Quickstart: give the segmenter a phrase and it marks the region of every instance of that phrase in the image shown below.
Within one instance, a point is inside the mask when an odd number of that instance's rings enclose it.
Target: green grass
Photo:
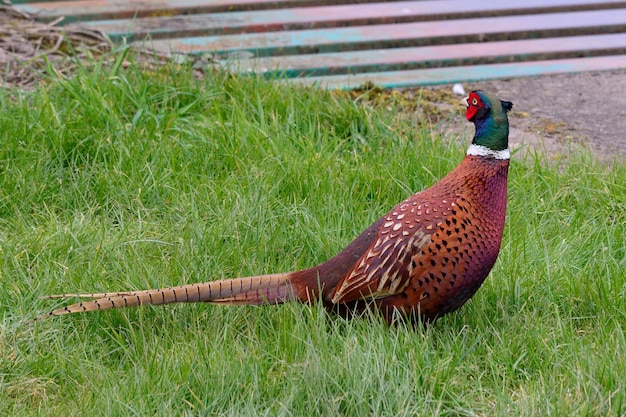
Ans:
[[[626,414],[626,244],[626,165],[604,168],[585,155],[554,166],[538,155],[512,161],[508,217],[500,258],[483,287],[466,306],[425,329],[389,328],[374,316],[348,321],[325,314],[318,306],[238,307],[225,308],[198,304],[135,309],[62,317],[30,325],[26,321],[60,304],[38,299],[41,295],[65,292],[136,289],[303,268],[326,260],[397,202],[440,179],[461,160],[469,139],[437,138],[413,119],[384,108],[367,109],[335,94],[212,73],[197,82],[187,67],[166,66],[153,73],[133,66],[94,66],[67,80],[54,80],[30,93],[0,90],[0,416],[128,415],[459,416],[617,416]]]

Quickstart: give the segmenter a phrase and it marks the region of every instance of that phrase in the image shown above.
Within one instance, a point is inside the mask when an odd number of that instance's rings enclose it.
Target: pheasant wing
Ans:
[[[347,275],[340,281],[331,297],[332,303],[344,303],[365,298],[381,298],[402,292],[410,282],[411,271],[415,268],[414,258],[429,242],[444,218],[450,214],[450,208],[454,205],[453,198],[435,199],[423,193],[419,193],[402,202],[386,215],[384,222],[378,231],[376,238]]]

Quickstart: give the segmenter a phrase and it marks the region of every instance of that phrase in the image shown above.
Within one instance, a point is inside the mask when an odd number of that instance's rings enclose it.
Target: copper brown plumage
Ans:
[[[93,294],[66,294],[47,298],[83,297],[92,299],[55,310],[38,319],[77,312],[136,306],[146,304],[154,305],[181,302],[206,302],[218,304],[276,304],[290,301],[313,302],[320,300],[328,309],[347,314],[373,307],[379,310],[390,323],[395,316],[418,317],[431,321],[460,307],[476,292],[494,265],[499,252],[505,220],[508,168],[509,164],[507,112],[513,105],[485,92],[475,91],[464,100],[467,107],[466,117],[475,124],[476,132],[466,156],[458,167],[433,186],[406,199],[367,229],[335,257],[317,266],[299,271],[193,284],[163,289]]]

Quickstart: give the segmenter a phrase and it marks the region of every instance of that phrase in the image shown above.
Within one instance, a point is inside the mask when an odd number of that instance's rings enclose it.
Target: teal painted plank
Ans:
[[[472,2],[464,0],[448,0],[426,1],[422,0],[378,3],[337,5],[316,7],[285,8],[278,10],[181,15],[111,20],[100,20],[84,23],[87,27],[104,32],[113,37],[129,36],[131,31],[134,39],[143,38],[148,35],[153,39],[186,36],[213,35],[308,29],[352,25],[379,24],[494,16],[527,13],[541,13],[587,9],[626,7],[626,0],[507,0],[487,0]]]
[[[285,55],[298,53],[329,52],[387,47],[417,46],[458,42],[485,41],[560,35],[586,34],[592,32],[601,31],[606,33],[626,30],[626,9],[610,10],[483,18],[383,25],[376,25],[342,28],[276,32],[267,33],[183,38],[179,39],[155,40],[145,45],[160,52],[189,53],[249,51],[256,56]]]
[[[116,19],[177,14],[225,12],[247,10],[259,10],[329,4],[334,4],[338,2],[331,0],[153,0],[149,1],[141,0],[80,0],[39,2],[19,1],[13,0],[15,8],[31,14],[41,21],[48,22],[63,16],[66,22],[102,19]],[[362,3],[373,2],[377,0],[342,0],[341,3]]]
[[[378,3],[374,0],[344,0],[340,1],[326,0],[161,0],[157,1],[125,0],[75,0],[71,1],[27,2],[13,2],[16,8],[32,14],[42,21],[50,21],[65,15],[65,22],[80,20],[133,19],[160,15],[164,17],[183,14],[232,12],[246,10],[280,9],[309,6],[333,6],[349,4],[356,8],[368,3]],[[425,16],[437,14],[457,18],[474,13],[490,16],[505,14],[568,11],[588,9],[626,7],[626,0],[511,0],[507,1],[495,0],[485,0],[472,2],[455,0],[440,0],[438,1],[421,1],[419,9]],[[391,2],[384,2],[379,5],[393,4]],[[333,15],[323,14],[327,19]]]
[[[354,73],[373,71],[382,71],[476,64],[560,58],[597,55],[612,55],[626,53],[626,33],[615,34],[580,36],[481,43],[475,43],[409,48],[396,48],[334,53],[326,53],[256,58],[237,61],[225,61],[226,67],[234,71],[264,73],[270,76],[278,72],[288,76]]]
[[[626,70],[626,55],[617,55],[613,56],[570,59],[539,61],[519,63],[439,68],[390,72],[303,78],[291,78],[282,82],[293,82],[333,89],[353,89],[371,82],[372,83],[383,88],[397,88],[432,85],[483,81],[495,79],[568,73],[574,73],[592,71]]]

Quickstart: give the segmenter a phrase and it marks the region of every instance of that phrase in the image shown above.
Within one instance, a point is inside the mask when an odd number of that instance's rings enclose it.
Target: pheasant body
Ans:
[[[459,308],[476,292],[495,263],[500,247],[505,218],[508,160],[488,160],[469,155],[452,173],[424,193],[417,194],[398,206],[388,217],[394,220],[394,227],[398,227],[397,219],[411,206],[417,209],[415,221],[426,225],[425,229],[432,231],[428,241],[407,265],[409,279],[404,290],[393,296],[381,299],[378,304],[385,310],[400,310],[409,314],[415,305],[419,305],[421,317],[430,320]],[[405,221],[399,230],[403,232],[410,225]],[[460,177],[473,178],[473,181],[459,181]],[[396,211],[400,214],[394,218]]]
[[[299,271],[194,284],[154,290],[91,294],[67,294],[48,298],[77,296],[95,299],[55,310],[39,318],[77,312],[136,306],[144,304],[156,305],[177,302],[208,302],[218,304],[277,304],[291,301],[310,302],[321,300],[328,309],[344,314],[356,312],[375,306],[390,323],[397,314],[431,321],[462,306],[479,288],[495,263],[500,248],[505,219],[509,159],[508,146],[508,122],[506,114],[513,104],[478,90],[465,99],[467,110],[466,117],[476,125],[476,133],[467,155],[455,169],[433,186],[408,198],[396,206],[360,235],[336,256],[317,266]]]

